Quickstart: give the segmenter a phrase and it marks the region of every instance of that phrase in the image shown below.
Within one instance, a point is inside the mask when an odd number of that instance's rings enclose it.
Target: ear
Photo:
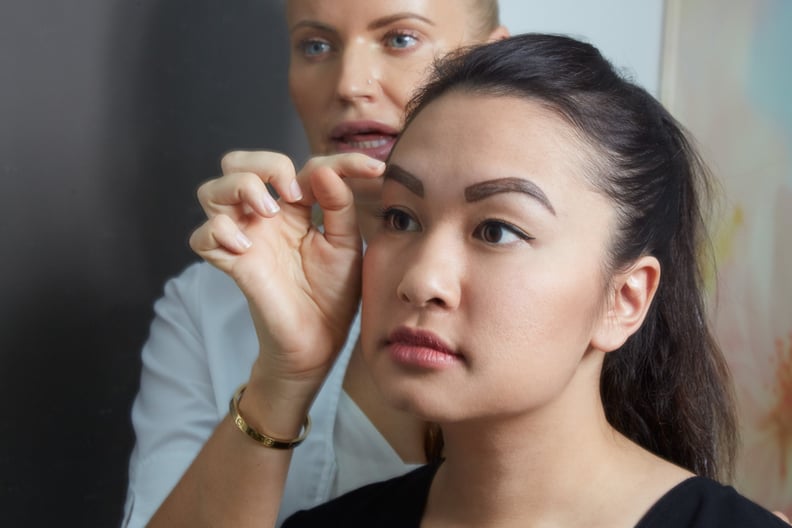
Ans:
[[[500,25],[491,32],[488,37],[486,41],[488,43],[494,42],[500,40],[502,40],[511,36],[508,30],[504,25]]]
[[[660,278],[660,264],[654,256],[642,256],[627,271],[619,273],[613,278],[612,288],[609,292],[608,306],[593,334],[591,345],[594,349],[609,352],[617,349],[623,345],[626,340],[640,328],[650,307],[658,286]]]

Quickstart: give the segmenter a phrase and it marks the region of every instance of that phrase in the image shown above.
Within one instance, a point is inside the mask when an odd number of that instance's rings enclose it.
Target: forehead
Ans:
[[[360,24],[365,25],[372,21],[399,14],[410,13],[426,18],[434,25],[443,27],[468,26],[468,18],[475,13],[470,0],[287,0],[286,11],[290,26],[301,18],[307,17],[336,25]]]
[[[444,175],[468,184],[478,179],[527,176],[544,187],[560,189],[578,186],[589,179],[594,155],[591,147],[580,139],[576,130],[556,113],[535,101],[513,96],[474,94],[462,91],[452,91],[431,102],[417,115],[404,132],[392,155],[391,160],[418,175]]]

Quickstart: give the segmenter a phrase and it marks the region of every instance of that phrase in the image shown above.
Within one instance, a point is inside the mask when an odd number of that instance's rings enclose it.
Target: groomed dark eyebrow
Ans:
[[[540,203],[550,212],[555,216],[556,212],[544,192],[534,183],[528,180],[512,177],[508,177],[477,183],[466,188],[464,194],[467,202],[472,202],[479,201],[499,193],[514,192],[518,192],[526,194],[537,200]]]
[[[383,176],[385,180],[393,180],[400,183],[413,193],[422,198],[424,197],[424,187],[422,181],[408,171],[393,163],[389,163],[386,168]]]
[[[433,21],[423,16],[409,12],[403,12],[390,15],[375,20],[368,25],[368,30],[378,29],[405,19],[413,19],[418,20],[428,25],[435,26]],[[337,29],[332,26],[313,20],[302,20],[294,24],[290,29],[290,33],[299,28],[303,27],[315,29],[326,32],[337,34]]]

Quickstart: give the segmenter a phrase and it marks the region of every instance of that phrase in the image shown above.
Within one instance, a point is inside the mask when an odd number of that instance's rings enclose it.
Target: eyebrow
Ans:
[[[378,29],[405,19],[414,19],[435,27],[435,23],[431,20],[421,15],[410,12],[400,12],[377,19],[368,25],[369,29]]]
[[[407,19],[414,19],[435,27],[435,24],[433,21],[419,14],[408,12],[397,13],[380,18],[373,21],[367,26],[369,30],[379,29],[399,21]],[[334,27],[314,20],[302,20],[291,26],[290,31],[294,31],[299,28],[303,27],[315,29],[331,33],[337,34],[338,30]]]
[[[387,166],[383,176],[385,180],[393,180],[400,183],[413,193],[420,197],[424,198],[424,187],[422,182],[415,176],[401,167],[390,162]]]
[[[513,177],[507,177],[473,184],[465,189],[465,197],[466,201],[471,202],[479,201],[499,193],[516,192],[523,193],[535,199],[551,213],[555,216],[556,212],[546,195],[539,186],[529,180]]]
[[[466,187],[464,193],[466,202],[474,202],[482,200],[499,193],[518,192],[528,195],[536,200],[555,216],[556,212],[546,195],[534,182],[520,178],[508,177],[477,183]],[[419,197],[424,197],[424,187],[421,180],[405,169],[394,163],[389,163],[383,176],[385,180],[393,180],[400,183]]]

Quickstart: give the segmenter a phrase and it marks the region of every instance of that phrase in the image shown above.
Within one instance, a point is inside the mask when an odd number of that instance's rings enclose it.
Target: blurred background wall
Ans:
[[[257,0],[83,0],[79,2],[28,0],[0,4],[0,407],[0,526],[118,526],[126,483],[128,457],[133,441],[128,415],[139,377],[139,351],[164,281],[194,259],[186,240],[202,216],[194,195],[197,184],[218,174],[221,154],[235,148],[270,148],[305,156],[301,129],[286,100],[287,43],[280,2]]]
[[[301,160],[307,155],[304,140],[286,93],[287,44],[280,0],[84,0],[80,2],[31,0],[0,3],[0,458],[0,526],[116,526],[120,520],[126,482],[127,460],[133,441],[128,412],[138,384],[140,348],[164,281],[195,259],[187,245],[187,237],[202,217],[193,193],[200,182],[218,175],[221,154],[235,148],[264,148],[283,151]],[[655,94],[659,91],[664,37],[664,1],[501,0],[503,20],[514,32],[537,30],[568,33],[591,40],[628,73]]]

